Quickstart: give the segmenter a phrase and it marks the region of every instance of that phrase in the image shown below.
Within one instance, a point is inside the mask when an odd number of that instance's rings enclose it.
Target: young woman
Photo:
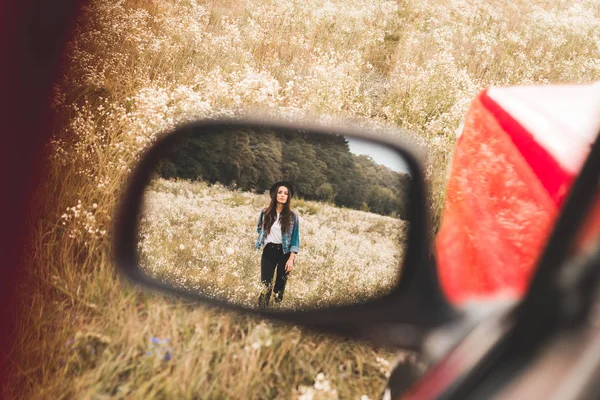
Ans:
[[[270,205],[265,209],[261,210],[257,224],[258,238],[256,245],[257,250],[264,246],[261,261],[261,281],[264,287],[260,295],[258,304],[260,308],[268,307],[271,294],[271,283],[275,273],[275,282],[273,290],[276,302],[281,302],[289,272],[293,269],[295,257],[299,250],[300,243],[299,220],[297,213],[291,210],[290,203],[294,193],[292,183],[282,181],[274,183],[270,190]]]

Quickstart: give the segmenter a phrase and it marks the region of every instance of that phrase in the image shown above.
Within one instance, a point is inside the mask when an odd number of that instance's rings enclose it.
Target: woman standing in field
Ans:
[[[297,213],[291,210],[290,203],[294,193],[293,187],[289,182],[279,181],[272,185],[270,189],[270,205],[265,209],[261,210],[257,224],[258,238],[256,245],[257,250],[264,246],[261,261],[261,282],[264,287],[259,297],[258,304],[260,308],[268,307],[271,294],[271,284],[275,272],[275,282],[273,290],[276,302],[282,301],[288,275],[293,268],[295,257],[299,250],[300,243],[299,220]]]

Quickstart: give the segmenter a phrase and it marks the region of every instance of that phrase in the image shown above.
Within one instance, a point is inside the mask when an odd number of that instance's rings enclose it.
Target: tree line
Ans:
[[[296,197],[329,202],[336,205],[406,219],[408,211],[407,196],[411,179],[408,174],[394,171],[385,166],[376,163],[368,156],[350,153],[347,139],[340,135],[318,135],[305,132],[276,132],[266,129],[237,129],[206,132],[191,131],[181,135],[175,145],[171,146],[157,165],[157,174],[166,179],[202,180],[213,184],[218,182],[227,186],[234,186],[242,190],[262,193],[270,188],[273,183],[280,180],[287,180],[293,183]]]

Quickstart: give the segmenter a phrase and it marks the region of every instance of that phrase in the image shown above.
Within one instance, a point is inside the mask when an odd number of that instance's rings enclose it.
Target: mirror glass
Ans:
[[[411,187],[411,178],[406,162],[394,149],[376,142],[345,136],[302,131],[236,127],[225,129],[188,128],[178,132],[154,168],[153,175],[145,191],[138,229],[138,261],[144,273],[164,283],[238,306],[271,310],[304,310],[336,305],[360,303],[387,294],[399,281],[408,232],[408,192]]]

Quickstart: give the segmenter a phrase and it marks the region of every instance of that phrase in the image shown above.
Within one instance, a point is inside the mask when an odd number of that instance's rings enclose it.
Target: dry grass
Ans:
[[[526,2],[448,1],[282,1],[94,0],[89,5],[71,43],[67,58],[68,72],[55,88],[56,135],[48,160],[48,175],[39,194],[45,211],[33,225],[28,263],[29,276],[22,288],[21,336],[13,355],[15,370],[4,397],[39,398],[178,397],[197,398],[294,397],[339,398],[376,397],[383,387],[388,369],[378,355],[389,360],[393,355],[364,346],[197,307],[139,291],[117,280],[110,257],[110,226],[118,196],[133,163],[159,132],[166,132],[182,121],[209,116],[234,116],[249,109],[266,108],[289,119],[318,114],[324,122],[331,116],[353,118],[357,123],[373,126],[397,125],[410,131],[410,135],[429,149],[426,175],[431,187],[430,205],[435,229],[444,197],[444,186],[456,130],[473,96],[485,86],[534,83],[585,82],[600,79],[600,10],[597,1]],[[171,340],[151,349],[151,337]],[[161,361],[168,350],[172,360]]]
[[[233,191],[218,185],[210,186],[203,182],[171,181],[158,178],[151,183],[145,194],[145,205],[141,220],[139,251],[141,264],[146,273],[155,278],[182,288],[204,292],[213,297],[248,307],[255,307],[260,290],[260,252],[254,247],[257,239],[256,226],[259,212],[268,202],[268,197],[247,192]],[[292,206],[299,211],[301,243],[301,249],[294,263],[295,267],[288,280],[282,309],[301,309],[362,302],[387,294],[398,281],[405,246],[408,223],[394,218],[310,201],[293,199]],[[320,210],[313,213],[304,213],[306,209]]]

